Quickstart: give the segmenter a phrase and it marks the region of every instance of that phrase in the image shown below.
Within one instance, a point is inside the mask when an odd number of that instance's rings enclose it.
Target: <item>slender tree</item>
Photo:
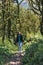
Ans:
[[[4,43],[5,35],[5,26],[6,28],[5,19],[5,4],[6,0],[2,0],[2,11],[3,17],[2,15],[3,23],[3,35],[2,40]]]
[[[17,9],[18,7],[17,12],[17,18],[18,18],[17,22],[18,20],[17,24],[19,24],[19,30],[21,30],[21,26],[20,17],[20,4],[25,0],[21,0],[19,4],[19,1],[17,0],[15,0],[17,4]]]
[[[9,16],[8,21],[8,37],[10,40],[10,36],[11,28],[11,21],[10,10],[10,4],[11,0],[8,0],[9,4],[7,5],[9,6],[8,9],[8,18]]]

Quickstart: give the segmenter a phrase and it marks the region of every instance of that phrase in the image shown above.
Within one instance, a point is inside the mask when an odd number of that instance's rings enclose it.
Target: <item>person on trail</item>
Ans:
[[[22,47],[23,41],[23,36],[21,32],[18,32],[16,41],[18,45],[18,51],[22,51]]]

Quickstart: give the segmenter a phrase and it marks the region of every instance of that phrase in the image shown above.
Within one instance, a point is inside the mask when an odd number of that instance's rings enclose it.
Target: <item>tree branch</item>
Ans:
[[[24,0],[23,0],[18,4],[20,5]]]
[[[37,10],[31,9],[34,13],[40,16],[42,15],[40,14],[36,11]]]

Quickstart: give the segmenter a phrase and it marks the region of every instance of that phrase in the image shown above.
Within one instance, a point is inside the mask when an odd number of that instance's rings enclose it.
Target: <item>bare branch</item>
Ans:
[[[18,4],[20,5],[24,0],[23,0]]]

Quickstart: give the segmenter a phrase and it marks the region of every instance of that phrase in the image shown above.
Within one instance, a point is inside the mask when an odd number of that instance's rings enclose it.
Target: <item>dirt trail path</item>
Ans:
[[[22,53],[18,52],[13,55],[12,56],[10,59],[10,61],[6,64],[4,65],[22,65],[21,60],[24,54],[24,52],[20,52]]]

